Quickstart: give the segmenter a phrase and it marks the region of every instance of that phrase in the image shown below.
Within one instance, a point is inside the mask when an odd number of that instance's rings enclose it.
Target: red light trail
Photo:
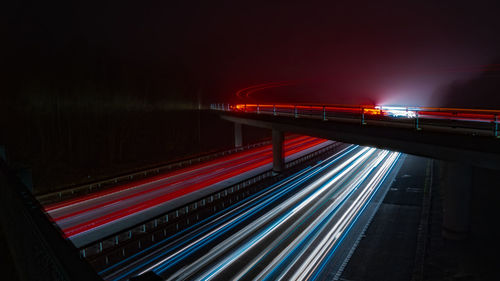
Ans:
[[[419,107],[392,106],[354,105],[334,105],[326,104],[322,105],[314,104],[238,104],[229,107],[235,111],[255,113],[277,111],[281,113],[293,113],[294,110],[300,110],[318,114],[324,111],[330,113],[342,113],[361,114],[377,116],[405,117],[414,118],[418,114],[421,118],[458,120],[484,122],[497,122],[500,114],[500,110],[473,109],[455,108]]]
[[[274,82],[259,84],[251,86],[241,89],[236,92],[236,96],[239,98],[249,98],[251,94],[255,93],[255,92],[267,89],[280,87],[296,85],[297,84],[296,82],[288,81],[285,81],[281,82]]]
[[[53,219],[62,229],[66,237],[71,237],[84,232],[91,231],[96,228],[156,206],[244,173],[263,166],[272,162],[272,156],[271,145],[254,149],[206,163],[193,166],[170,173],[157,176],[152,178],[144,179],[76,199],[48,206],[45,209]],[[285,157],[300,152],[318,145],[326,141],[326,140],[302,136],[285,141]]]

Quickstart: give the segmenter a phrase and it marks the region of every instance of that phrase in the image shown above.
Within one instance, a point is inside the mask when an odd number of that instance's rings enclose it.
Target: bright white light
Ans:
[[[410,108],[408,107],[394,106],[376,106],[375,109],[380,109],[383,113],[385,115],[393,117],[399,117],[414,118],[416,117],[416,113],[418,109],[414,107]]]

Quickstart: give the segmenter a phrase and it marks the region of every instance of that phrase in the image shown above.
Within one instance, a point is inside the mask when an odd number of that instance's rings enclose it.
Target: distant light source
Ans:
[[[391,106],[377,106],[374,108],[380,109],[384,115],[395,117],[400,117],[415,118],[416,116],[416,111],[418,111],[418,108],[413,107]]]

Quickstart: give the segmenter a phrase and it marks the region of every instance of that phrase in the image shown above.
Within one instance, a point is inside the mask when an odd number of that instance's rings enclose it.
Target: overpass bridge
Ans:
[[[440,160],[442,182],[445,196],[444,201],[443,234],[450,238],[464,238],[469,231],[471,191],[486,185],[500,185],[500,139],[498,126],[500,110],[491,110],[444,108],[327,105],[321,104],[212,104],[209,109],[218,111],[222,119],[235,123],[235,144],[241,143],[241,125],[245,125],[271,129],[273,138],[273,147],[274,171],[278,173],[283,169],[282,145],[284,132],[303,134],[343,142],[386,149]]]

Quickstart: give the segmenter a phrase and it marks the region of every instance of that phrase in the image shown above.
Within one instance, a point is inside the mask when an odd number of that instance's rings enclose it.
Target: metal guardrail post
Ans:
[[[327,121],[326,117],[326,113],[325,106],[323,106],[323,121]]]
[[[421,130],[421,128],[419,126],[419,116],[418,111],[419,110],[415,111],[415,117],[416,115],[415,122],[415,129],[417,130]]]
[[[297,107],[298,106],[294,105],[294,117],[297,118],[298,118],[298,114]]]
[[[277,115],[276,111],[276,107],[277,106],[273,105],[273,115],[276,116]]]
[[[246,114],[247,110],[247,104],[245,104],[244,107],[244,111]]]
[[[366,124],[365,120],[364,109],[362,106],[361,111],[361,125],[365,125]]]
[[[257,105],[257,114],[260,114],[260,108],[258,104]]]
[[[499,137],[498,134],[498,115],[495,114],[494,129],[494,135],[497,139]]]

